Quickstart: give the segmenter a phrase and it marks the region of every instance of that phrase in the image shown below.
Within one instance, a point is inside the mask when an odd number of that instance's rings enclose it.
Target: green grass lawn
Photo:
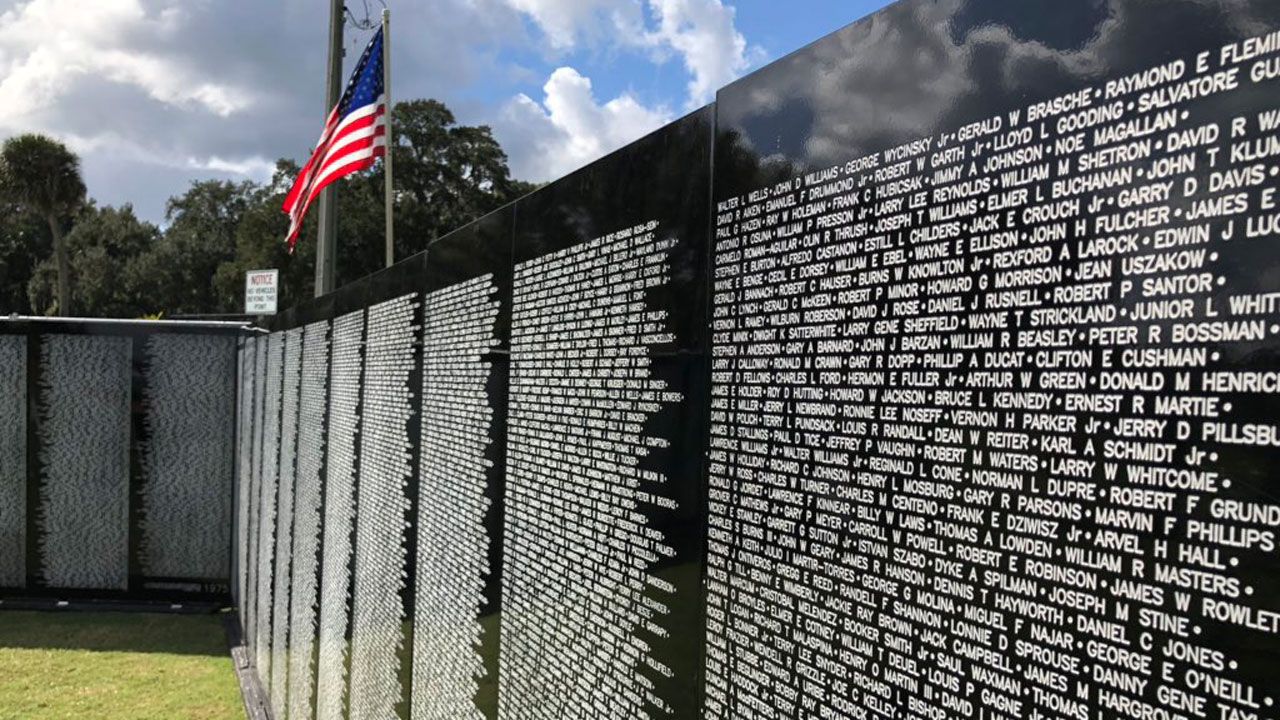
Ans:
[[[0,611],[0,720],[57,720],[89,717],[98,720],[244,720],[244,711],[219,616],[88,613],[45,613]]]

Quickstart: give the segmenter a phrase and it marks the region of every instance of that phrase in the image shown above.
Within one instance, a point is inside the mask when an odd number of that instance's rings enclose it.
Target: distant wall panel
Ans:
[[[364,310],[340,316],[334,321],[331,357],[328,442],[323,521],[322,571],[317,669],[316,720],[344,720],[348,681],[348,640],[350,617],[351,560],[353,553],[358,432],[360,427],[360,402],[363,372]]]
[[[247,524],[248,544],[248,558],[246,564],[246,593],[241,605],[246,643],[252,651],[255,647],[257,635],[259,556],[261,540],[261,524],[262,440],[264,436],[265,417],[266,375],[268,352],[268,337],[262,336],[254,339],[253,350],[255,357],[253,369],[254,394],[252,411],[253,423],[250,435],[251,451],[249,504],[249,516]]]
[[[284,353],[284,333],[274,333],[267,340],[266,374],[263,413],[263,433],[259,489],[257,597],[256,595],[256,630],[252,642],[260,680],[265,688],[270,684],[271,661],[270,650],[272,621],[276,518],[279,487],[279,449],[281,408],[283,397]]]
[[[233,585],[236,589],[235,603],[243,608],[248,577],[250,500],[252,484],[252,448],[254,393],[254,363],[255,357],[254,340],[243,342],[239,352],[239,399],[237,413],[237,507],[236,511],[237,557],[236,577]]]
[[[27,338],[19,336],[0,337],[0,587],[20,588],[26,583],[27,417]]]
[[[154,335],[145,340],[146,375],[143,404],[147,437],[142,449],[142,568],[145,575],[170,579],[189,578],[213,581],[228,577],[231,523],[235,394],[235,340],[232,336]]]
[[[52,588],[126,590],[128,586],[131,355],[132,339],[121,337],[52,335],[42,338],[42,379],[40,404],[41,468],[39,532],[43,583]]]
[[[295,489],[294,485],[297,456],[297,437],[299,410],[299,396],[303,355],[303,328],[297,328],[285,333],[285,340],[276,523],[276,531],[272,607],[270,700],[275,717],[284,718],[287,710],[287,648],[289,641],[289,614],[290,602]]]

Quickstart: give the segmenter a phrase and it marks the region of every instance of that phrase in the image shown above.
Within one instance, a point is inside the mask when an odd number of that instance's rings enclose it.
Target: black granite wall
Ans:
[[[242,348],[238,549],[242,616],[277,718],[1272,718],[1280,641],[1276,578],[1280,505],[1270,474],[1280,437],[1277,421],[1280,235],[1280,6],[1261,0],[903,1],[733,83],[707,107],[432,244],[424,254],[277,318],[272,333]]]

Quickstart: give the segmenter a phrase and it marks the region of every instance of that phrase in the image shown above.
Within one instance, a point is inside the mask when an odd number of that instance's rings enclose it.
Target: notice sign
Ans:
[[[245,313],[249,315],[264,315],[277,313],[278,304],[279,272],[276,268],[268,270],[255,270],[246,272],[245,291]]]

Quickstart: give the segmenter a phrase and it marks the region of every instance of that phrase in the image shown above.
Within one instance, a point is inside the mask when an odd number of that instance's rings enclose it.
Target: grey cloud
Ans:
[[[0,136],[21,131],[39,131],[66,138],[82,152],[90,194],[105,204],[134,203],[142,217],[159,222],[166,198],[179,193],[194,179],[238,176],[208,169],[210,165],[260,167],[280,156],[304,158],[318,135],[324,110],[325,42],[328,18],[323,4],[314,0],[186,2],[142,4],[148,21],[116,26],[110,44],[138,56],[164,59],[168,69],[251,98],[244,108],[221,116],[205,103],[156,100],[141,83],[113,80],[103,68],[85,75],[70,69],[57,79],[59,91],[52,100],[15,119],[0,112]],[[429,96],[472,109],[464,120],[477,121],[482,108],[467,98],[468,88],[497,63],[496,47],[528,42],[518,16],[498,0],[438,0],[430,3],[416,2],[393,6],[395,68],[412,68],[394,76],[396,98]],[[0,34],[0,69],[39,49]],[[346,67],[349,71],[369,33],[348,28]],[[22,12],[29,2],[0,2],[0,28]],[[134,6],[132,0],[119,0],[114,6]],[[87,49],[86,58],[101,50]]]

